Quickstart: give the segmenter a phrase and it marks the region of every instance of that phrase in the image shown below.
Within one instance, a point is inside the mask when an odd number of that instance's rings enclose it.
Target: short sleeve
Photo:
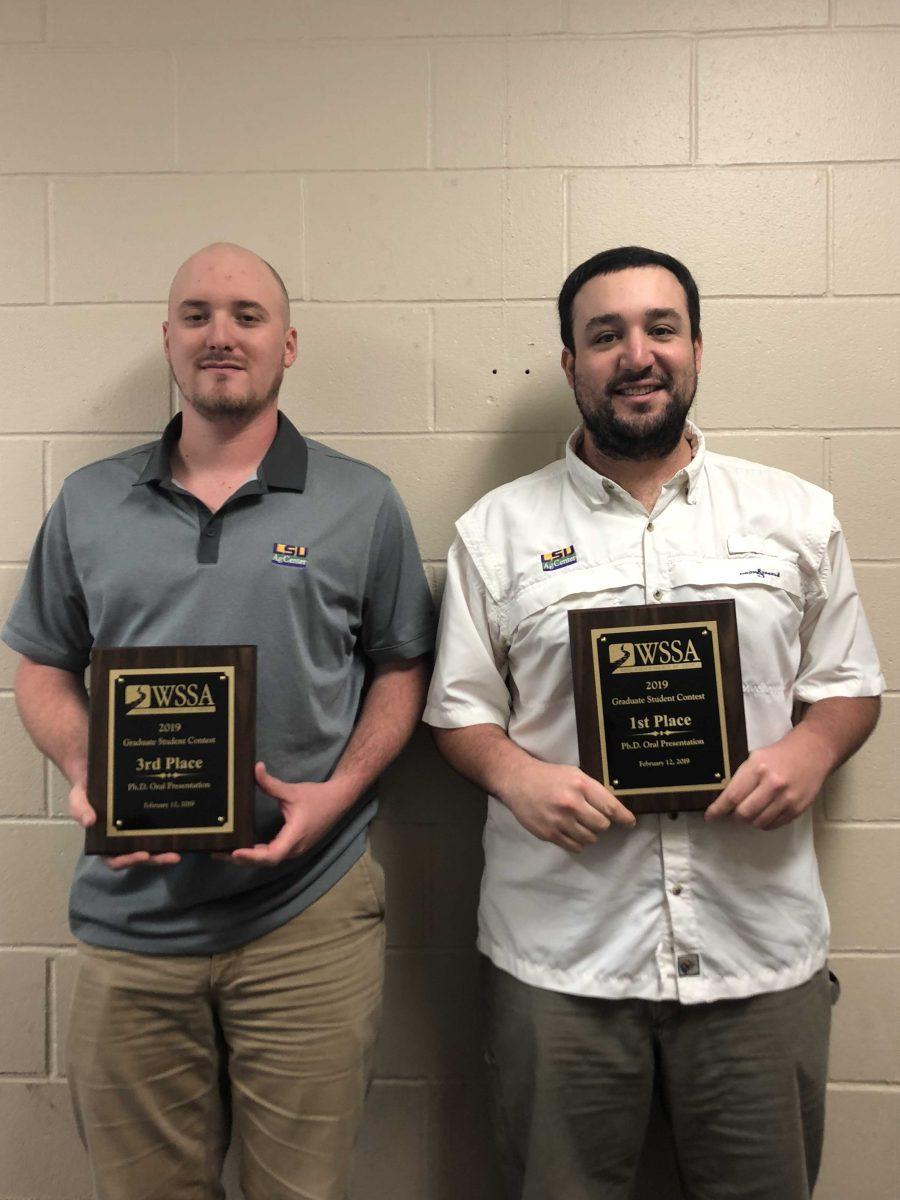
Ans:
[[[437,657],[423,720],[430,725],[441,728],[457,728],[486,723],[497,724],[506,731],[510,714],[510,696],[506,681],[507,647],[500,636],[498,624],[493,615],[493,606],[475,566],[461,539],[457,537],[448,553],[447,578],[439,625]]]
[[[361,643],[365,655],[375,663],[419,657],[431,651],[434,643],[434,611],[417,544],[406,510],[392,485],[388,486],[376,517],[370,549],[363,607]]]
[[[51,508],[37,537],[22,586],[0,635],[12,649],[41,664],[80,673],[88,666],[93,641],[88,622],[85,600],[71,553],[67,531],[65,496],[63,491]]]
[[[833,697],[856,697],[879,695],[885,688],[876,650],[856,585],[846,545],[840,525],[835,521],[820,567],[821,593],[809,606],[800,629],[801,659],[794,690],[795,698],[807,704]]]

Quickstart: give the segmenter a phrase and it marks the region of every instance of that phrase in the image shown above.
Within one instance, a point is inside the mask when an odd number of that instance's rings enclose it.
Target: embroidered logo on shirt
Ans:
[[[541,565],[544,572],[552,571],[572,564],[578,561],[573,544],[557,550],[541,554]]]
[[[780,578],[780,572],[774,571],[766,571],[760,568],[756,568],[749,570],[740,572],[740,575],[753,575],[762,578],[769,577]]]
[[[307,547],[275,542],[271,560],[273,564],[297,568],[305,568],[307,564]]]

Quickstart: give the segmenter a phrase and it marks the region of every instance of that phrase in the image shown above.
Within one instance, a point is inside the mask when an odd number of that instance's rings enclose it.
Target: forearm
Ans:
[[[536,762],[534,758],[511,740],[501,726],[491,723],[483,723],[460,728],[447,728],[431,727],[432,736],[440,753],[455,770],[470,782],[492,795],[501,799],[511,780]]]
[[[412,660],[399,660],[377,666],[364,700],[356,726],[332,774],[332,780],[339,782],[346,793],[348,804],[352,804],[379,777],[407,743],[422,715],[428,680],[427,659],[420,658]]]
[[[21,657],[15,679],[15,698],[22,722],[38,749],[56,764],[71,784],[84,784],[87,773],[88,717],[88,698],[82,677],[71,672],[40,664]]]
[[[803,713],[800,720],[786,739],[804,749],[821,768],[824,779],[857,752],[874,730],[880,713],[880,697],[837,697],[820,700],[808,706]]]

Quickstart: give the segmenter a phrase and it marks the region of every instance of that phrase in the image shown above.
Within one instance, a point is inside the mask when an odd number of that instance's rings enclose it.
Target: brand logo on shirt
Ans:
[[[305,568],[307,564],[307,547],[281,543],[274,543],[271,562],[277,565],[298,568]]]
[[[696,669],[702,667],[702,662],[692,639],[672,638],[630,642],[608,643],[609,660],[612,666],[612,673],[627,673],[681,669]]]
[[[780,578],[780,572],[776,571],[766,571],[760,568],[753,569],[740,572],[741,576],[752,575],[761,578],[769,577]]]
[[[215,713],[216,707],[209,685],[197,683],[179,684],[136,684],[126,685],[124,695],[125,715],[171,714],[189,711],[197,713]]]
[[[573,544],[557,550],[541,553],[541,565],[544,572],[553,571],[577,562],[577,558]]]

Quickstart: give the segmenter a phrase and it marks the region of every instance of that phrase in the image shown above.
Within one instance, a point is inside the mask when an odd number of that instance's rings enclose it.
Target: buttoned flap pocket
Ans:
[[[511,636],[516,629],[534,615],[558,606],[567,609],[573,607],[583,608],[613,606],[640,600],[627,595],[627,589],[640,586],[642,567],[640,559],[624,559],[613,563],[568,567],[531,582],[500,608],[501,621],[507,636]]]
[[[672,588],[687,587],[695,589],[711,588],[760,587],[776,592],[786,593],[799,602],[803,599],[802,580],[797,562],[785,558],[750,550],[724,558],[695,558],[681,557],[670,565],[670,580]]]

